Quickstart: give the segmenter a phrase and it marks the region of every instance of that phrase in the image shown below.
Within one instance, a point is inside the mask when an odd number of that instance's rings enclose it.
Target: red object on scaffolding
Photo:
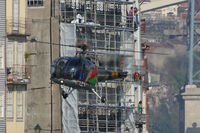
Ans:
[[[14,64],[13,67],[8,67],[7,70],[7,74],[6,76],[7,82],[11,83],[15,82],[16,83],[30,83],[31,75],[31,67],[27,65],[22,65]]]
[[[6,80],[9,82],[13,82],[13,79],[9,78]]]
[[[145,19],[141,19],[141,30],[144,34],[146,30],[146,23]]]

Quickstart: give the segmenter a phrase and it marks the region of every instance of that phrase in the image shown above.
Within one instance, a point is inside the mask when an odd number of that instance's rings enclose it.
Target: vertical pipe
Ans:
[[[96,11],[97,7],[97,1],[95,1],[93,6],[94,8],[94,22],[97,23],[97,9]],[[96,130],[98,133],[99,129],[99,124],[98,113],[98,109],[97,106],[95,110],[96,112]],[[95,25],[94,29],[95,27],[95,43],[94,41],[95,45],[95,47],[94,45],[95,49],[97,49],[97,42],[98,44],[97,39],[97,33],[96,35],[97,31],[97,27]],[[97,55],[95,55],[95,62],[99,62],[97,60]],[[98,103],[98,99],[96,96],[96,105]],[[96,90],[97,92],[97,87]]]
[[[52,64],[52,6],[53,0],[51,0],[50,3],[50,64]],[[51,133],[53,132],[53,102],[52,104],[53,100],[53,92],[52,88],[53,90],[52,85],[52,81],[50,81],[50,92],[51,106]]]
[[[86,121],[87,133],[89,130],[89,117],[88,110],[89,112],[88,106],[86,106],[87,110],[87,121]],[[88,94],[89,96],[88,92],[89,93],[87,89],[86,94],[87,103],[89,103],[89,99]]]
[[[94,2],[94,22],[97,23],[97,9],[96,11],[97,7],[97,2]],[[95,45],[95,49],[97,49],[97,37],[96,33],[97,31],[96,24],[94,28],[95,28],[95,43],[94,41]]]
[[[116,109],[114,110],[115,116],[115,130],[113,131],[118,132],[117,129],[117,110]],[[118,95],[117,96],[117,91],[118,87],[115,87],[115,103],[113,104],[118,105],[117,97]],[[116,82],[117,86],[119,86],[118,82],[117,84]]]
[[[84,6],[85,4],[84,13],[84,21],[87,22],[87,7],[86,0],[83,2],[85,2]],[[76,12],[76,14],[77,14],[77,13]],[[85,27],[86,27],[86,26],[85,25]],[[85,28],[85,30],[86,30],[86,29]]]
[[[63,129],[62,118],[62,96],[60,95],[60,111],[61,117],[60,121],[61,125],[61,129]],[[60,45],[60,30],[61,20],[60,22],[61,18],[60,16],[62,15],[59,13],[57,14],[59,14],[58,18],[59,16],[59,43]],[[58,10],[59,10],[60,13],[61,12],[61,8],[60,10],[61,6],[60,0],[59,0],[58,4],[59,6]],[[61,49],[60,51],[61,47],[59,46],[59,56],[58,54],[59,58],[61,55],[61,51],[60,53]],[[59,85],[59,88],[61,92],[61,90]],[[60,92],[60,94],[62,93]]]
[[[141,86],[141,91],[142,95],[141,96],[141,100],[143,100],[143,76],[141,76],[141,83],[142,81]],[[142,104],[143,104],[143,103],[142,102]]]
[[[193,72],[193,54],[194,38],[194,2],[196,1],[192,0],[190,0],[188,1],[189,7],[190,11],[189,9],[188,14],[190,14],[189,23],[188,30],[189,28],[189,39],[188,41],[189,45],[188,43],[189,49],[189,59],[188,57],[189,61],[189,65],[188,69],[189,75],[189,80],[188,84],[190,85],[193,84],[193,78],[192,80]]]
[[[106,24],[106,11],[107,3],[106,5],[105,0],[104,1],[104,6],[103,4],[104,10],[104,27]]]
[[[135,47],[136,49],[134,50],[138,51],[139,51],[139,52],[135,54],[136,58],[135,57],[137,64],[136,63],[138,71],[140,74],[141,72],[141,66],[140,68],[141,64],[142,57],[141,50],[141,44],[140,29],[141,31],[140,25],[137,25],[137,31],[135,31],[134,36],[135,34],[134,38],[135,36],[137,40],[135,44],[137,46]],[[138,102],[141,101],[142,101],[142,92],[141,81],[140,84],[138,86]],[[135,2],[136,7],[138,10],[138,20],[140,24],[140,13],[139,4],[139,0],[136,0],[136,4]],[[138,128],[137,131],[138,133],[142,132],[142,128]],[[134,19],[133,22],[134,24]],[[135,30],[135,27],[134,28]]]
[[[146,130],[148,133],[148,92],[146,92],[146,116],[145,114],[146,122]]]
[[[106,108],[105,110],[106,114],[105,112],[106,118],[106,132],[108,132],[108,108]],[[107,88],[107,83],[106,86]],[[106,90],[107,90],[107,89],[106,88]],[[107,95],[107,92],[106,93]]]
[[[114,26],[116,26],[116,8],[115,10],[116,6],[115,1],[114,2],[114,17],[113,15],[114,19],[113,17],[114,21]],[[114,30],[115,32],[115,29]]]
[[[4,116],[5,124],[7,120],[6,110],[7,108],[7,100],[6,102],[7,96],[7,61],[6,63],[7,59],[6,61],[7,55],[6,56],[7,52],[6,49],[7,51],[6,45],[7,47],[6,43],[7,41],[6,34],[4,37],[4,65],[5,69],[4,67],[5,73],[5,87],[4,102]],[[6,2],[8,1],[5,0],[5,7],[4,5],[5,9],[5,19],[7,18],[6,13],[6,9],[7,11],[6,6]],[[7,33],[7,24],[5,20],[5,34]],[[6,124],[5,125],[5,133],[6,133],[6,130],[7,124]]]
[[[136,52],[137,58],[136,59],[138,63],[137,66],[138,64],[138,72],[141,73],[141,67],[140,69],[142,57],[141,50],[141,45],[140,30],[140,25],[138,25],[136,33],[137,39],[137,40],[136,44],[137,42],[136,46],[137,44],[136,51],[140,51],[137,53]],[[138,101],[141,101],[142,99],[142,94],[141,85],[139,85],[138,88]],[[138,0],[136,0],[136,7],[138,10],[138,19],[141,19],[140,18],[140,13],[139,4]],[[141,20],[139,20],[137,20],[139,21]]]
[[[96,107],[95,111],[96,109],[96,131],[99,132],[99,126],[98,113],[98,108]]]
[[[114,49],[118,48],[117,47],[116,34],[117,36],[116,27],[116,10],[115,9],[116,5],[114,1],[114,19],[113,17],[114,21],[114,32],[113,30],[114,34],[114,40],[113,41],[114,45]],[[117,71],[117,60],[115,55],[114,58],[114,65],[115,69],[114,67],[115,71]],[[112,41],[112,40],[111,39],[111,41]]]

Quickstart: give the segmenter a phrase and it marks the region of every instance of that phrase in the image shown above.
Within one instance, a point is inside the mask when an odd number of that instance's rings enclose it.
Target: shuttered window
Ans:
[[[17,50],[17,64],[19,65],[23,65],[24,63],[23,64],[24,60],[24,50],[23,43],[19,42],[18,41]]]
[[[18,75],[17,76],[18,79],[22,79],[23,77],[23,73],[24,69],[23,71],[24,61],[24,46],[22,42],[18,42],[17,49],[17,56],[16,54],[17,58],[16,64],[17,62],[16,66],[17,64],[16,68],[17,66],[17,70],[16,70]]]
[[[6,98],[7,99],[6,102],[6,114],[7,120],[13,120],[14,112],[14,99],[13,86],[9,86],[11,87],[8,87],[8,90]]]
[[[13,57],[14,53],[14,42],[12,41],[8,41],[7,44],[6,48],[7,46],[6,51],[7,49],[6,54],[7,67],[13,67],[13,63],[14,63],[13,59],[14,59]]]
[[[14,31],[18,31],[19,29],[19,0],[13,0],[13,26],[12,24],[13,28],[12,26],[13,30]]]
[[[17,120],[23,120],[23,112],[24,114],[23,109],[24,93],[25,87],[23,86],[17,86],[17,90],[16,88],[17,92],[16,97],[16,116]]]
[[[2,69],[4,65],[3,60],[3,53],[4,55],[3,49],[3,45],[0,45],[0,69]]]
[[[4,92],[2,92],[4,91],[0,92],[0,119],[4,117]]]

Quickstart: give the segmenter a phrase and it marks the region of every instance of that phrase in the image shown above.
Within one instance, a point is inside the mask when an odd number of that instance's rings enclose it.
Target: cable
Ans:
[[[112,51],[117,52],[115,51],[122,52],[126,52],[141,53],[150,54],[165,55],[170,55],[167,53],[156,53],[150,52],[136,51],[127,49],[111,48],[99,47],[95,48],[95,47],[88,46],[87,49],[94,50],[101,50]],[[78,48],[78,46],[72,45],[59,44],[55,43],[50,43],[53,45],[57,45],[67,47],[73,47]],[[49,44],[49,42],[44,42],[38,41],[34,39],[29,40],[27,41],[34,42],[35,42],[43,44]]]
[[[126,88],[124,92],[126,93],[130,90],[132,82],[132,76],[129,75],[131,79],[129,85],[127,89]],[[123,84],[124,86],[125,80],[124,78]]]

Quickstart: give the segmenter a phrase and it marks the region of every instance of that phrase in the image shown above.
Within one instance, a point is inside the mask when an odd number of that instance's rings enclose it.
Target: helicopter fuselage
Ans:
[[[68,86],[68,83],[73,81],[71,80],[80,81],[86,83],[90,85],[94,85],[98,82],[103,82],[107,80],[111,80],[119,78],[123,78],[127,76],[127,72],[117,72],[109,70],[102,69],[98,69],[96,65],[94,63],[87,59],[83,57],[60,57],[56,59],[55,59],[52,64],[51,67],[51,79],[55,82],[59,84],[63,84],[59,81],[62,80],[62,79],[68,81],[64,84]]]

